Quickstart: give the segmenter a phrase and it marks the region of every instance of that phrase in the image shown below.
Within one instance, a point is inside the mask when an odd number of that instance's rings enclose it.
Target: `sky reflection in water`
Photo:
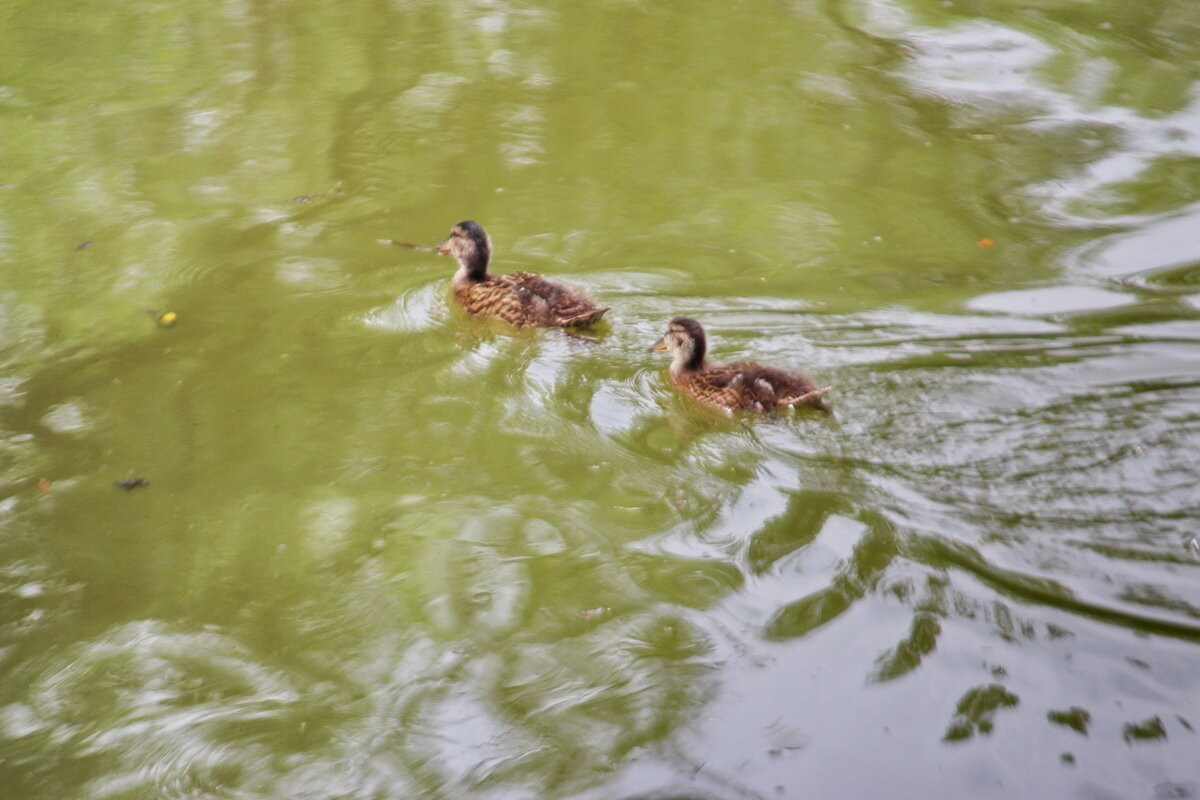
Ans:
[[[1148,797],[1197,795],[1197,497],[1199,444],[1200,16],[1194,3],[864,3],[777,6],[471,3],[139,4],[61,8],[18,2],[1,15],[0,369],[0,785],[9,797]],[[613,305],[608,324],[583,338],[468,319],[447,303],[448,262],[377,239],[433,243],[466,217],[488,225],[502,270],[527,269],[559,277]],[[648,347],[680,312],[705,322],[718,360],[746,358],[801,368],[836,386],[836,418],[723,419],[674,396]]]

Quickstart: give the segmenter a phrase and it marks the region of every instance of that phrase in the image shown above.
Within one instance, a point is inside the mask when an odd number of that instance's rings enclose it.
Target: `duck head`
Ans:
[[[674,358],[670,369],[674,373],[700,369],[704,365],[707,347],[704,329],[697,321],[684,317],[677,317],[671,320],[665,335],[650,349],[654,351],[661,350],[669,350]]]
[[[445,255],[454,255],[460,266],[458,276],[474,281],[484,280],[487,276],[487,270],[492,250],[490,238],[483,228],[477,222],[465,221],[454,226],[448,238],[437,247],[437,253]]]

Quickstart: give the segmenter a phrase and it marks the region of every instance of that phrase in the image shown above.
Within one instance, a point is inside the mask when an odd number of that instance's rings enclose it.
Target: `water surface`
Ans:
[[[1200,542],[1200,6],[1187,2],[691,2],[137,2],[8,3],[0,13],[0,788],[13,798],[1200,797]],[[447,261],[378,239],[434,243],[468,217],[488,226],[501,268],[557,276],[614,307],[585,337],[469,319],[449,303]],[[723,418],[674,395],[652,344],[676,313],[702,320],[717,360],[752,359],[799,369],[836,386],[834,417]]]

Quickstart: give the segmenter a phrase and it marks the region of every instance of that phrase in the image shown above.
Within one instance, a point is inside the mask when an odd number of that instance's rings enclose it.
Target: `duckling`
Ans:
[[[808,376],[750,362],[734,362],[724,366],[712,366],[706,360],[707,343],[704,329],[696,320],[677,316],[670,323],[666,333],[651,350],[669,350],[673,356],[670,373],[673,382],[683,391],[700,401],[727,411],[752,410],[764,413],[778,409],[805,406],[829,413],[821,398],[832,390],[833,386],[818,388]]]
[[[454,255],[460,266],[452,282],[453,295],[468,313],[483,316],[496,316],[518,327],[583,327],[597,322],[611,307],[598,305],[582,294],[532,273],[516,272],[498,276],[487,273],[493,247],[490,238],[480,225],[472,221],[464,221],[455,226],[447,239],[438,246],[437,253]]]

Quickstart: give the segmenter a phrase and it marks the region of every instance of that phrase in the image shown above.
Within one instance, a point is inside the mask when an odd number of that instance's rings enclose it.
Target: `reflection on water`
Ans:
[[[0,15],[0,124],[6,167],[0,183],[0,783],[12,797],[614,797],[923,796],[1184,797],[1200,794],[1196,763],[1197,521],[1200,433],[1197,216],[1200,191],[1200,17],[1194,4],[858,2],[771,6],[487,3],[449,6],[416,2],[62,7],[17,2]],[[447,261],[377,240],[432,242],[460,218],[483,220],[497,243],[497,269],[544,271],[614,306],[604,325],[581,336],[468,318],[449,302]],[[725,419],[677,395],[646,350],[681,312],[704,321],[721,361],[744,358],[803,369],[836,388],[834,418]]]

